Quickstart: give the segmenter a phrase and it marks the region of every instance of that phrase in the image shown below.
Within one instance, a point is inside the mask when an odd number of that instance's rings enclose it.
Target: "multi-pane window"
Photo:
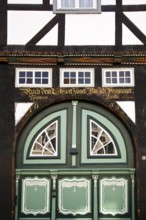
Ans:
[[[62,4],[58,5],[62,8],[96,8],[96,1],[92,0],[81,0],[77,1],[73,0],[61,0],[60,3]]]
[[[71,69],[65,68],[67,69],[60,69],[60,87],[87,87],[94,86],[94,69]]]
[[[46,157],[54,156],[58,156],[58,121],[55,121],[46,128],[38,135],[33,144],[30,154],[30,156],[36,157],[37,156],[48,156]]]
[[[37,68],[39,69],[27,68],[21,69],[16,69],[16,87],[51,87],[52,85],[52,70],[50,69],[43,69]]]
[[[54,3],[54,12],[57,13],[57,12],[59,13],[63,12],[61,13],[71,13],[75,12],[78,13],[76,12],[83,13],[99,13],[101,8],[101,4],[100,1],[102,0],[55,0]]]
[[[94,156],[107,155],[107,156],[112,155],[117,155],[117,152],[116,147],[112,138],[105,129],[104,129],[94,121],[92,120],[90,120],[90,156]]]
[[[124,68],[116,69],[112,68],[114,69],[103,69],[102,72],[102,81],[103,79],[102,85],[105,86],[113,86],[111,87],[118,86],[134,86],[134,69],[132,68]]]

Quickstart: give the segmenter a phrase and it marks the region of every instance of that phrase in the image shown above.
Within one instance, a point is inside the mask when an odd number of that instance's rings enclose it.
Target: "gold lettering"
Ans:
[[[38,89],[32,88],[22,88],[20,89],[23,93],[24,94],[29,96],[30,101],[32,101],[43,100],[48,99],[48,95],[65,95],[72,94],[70,95],[79,94],[87,94],[91,95],[93,94],[97,95],[101,95],[105,97],[107,99],[116,99],[122,94],[126,96],[126,95],[133,94],[134,92],[132,88],[127,89],[123,88],[104,88],[100,87],[98,88],[82,88],[84,89],[78,88],[40,88],[36,88]]]

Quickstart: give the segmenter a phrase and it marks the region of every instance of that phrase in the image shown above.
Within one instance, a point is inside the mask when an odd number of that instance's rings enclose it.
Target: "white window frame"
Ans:
[[[58,120],[55,120],[44,129],[39,134],[36,138],[34,142],[33,143],[30,153],[30,157],[57,157],[58,155]],[[52,126],[55,125],[54,135],[53,137],[49,136],[49,133],[48,135],[47,130]],[[43,137],[42,136],[44,133],[46,136],[45,144],[44,142],[42,145],[41,140],[38,139]],[[53,139],[57,140],[56,141],[56,145],[54,146],[52,142]],[[36,148],[36,145],[38,145],[38,150],[34,149]],[[45,154],[44,151],[47,150],[48,154]],[[50,148],[47,146],[50,145]],[[49,153],[50,151],[50,155]]]
[[[61,4],[61,0],[54,0],[53,3],[53,9],[54,13],[82,13],[80,14],[85,13],[101,13],[101,0],[93,0],[93,5],[92,9],[91,7],[87,8],[89,7],[81,8],[79,6],[79,1],[81,0],[75,0],[75,7],[71,8],[72,7],[63,7],[62,9]]]
[[[118,156],[117,148],[113,140],[113,139],[109,133],[102,127],[94,121],[95,120],[90,119],[90,156],[94,157],[105,156],[109,157],[110,156]],[[106,147],[108,147],[108,144],[112,143],[110,144],[112,144],[114,151],[113,153],[106,153]],[[93,134],[93,129],[92,124],[96,125],[100,131],[98,134],[98,135]],[[108,142],[104,141],[106,142],[104,143],[101,141],[101,137],[105,135],[107,138]],[[95,141],[96,139],[96,141],[93,147],[92,139],[93,137]],[[97,153],[101,150],[103,150],[103,153]],[[98,147],[96,150],[96,145],[98,145]],[[100,148],[99,146],[98,144],[100,144]]]
[[[35,87],[33,88],[38,87],[36,88],[41,87],[51,88],[52,86],[52,69],[50,68],[16,68],[15,85],[15,87]],[[40,83],[40,84],[35,83],[35,72],[38,72],[36,71],[44,72],[42,71],[46,72],[44,71],[48,72],[48,75],[49,83],[47,84]],[[31,84],[27,83],[22,84],[20,83],[19,82],[20,77],[19,76],[19,72],[23,71],[21,72],[25,71],[23,72],[31,71],[33,74],[32,78],[33,82]]]
[[[60,68],[60,87],[94,87],[94,78],[95,72],[94,68]],[[90,84],[79,84],[78,81],[78,73],[80,72],[90,72]],[[74,84],[65,84],[64,81],[64,72],[75,72],[76,74],[76,83]]]
[[[134,87],[135,83],[134,76],[134,68],[103,68],[102,71],[102,86],[105,87]],[[120,83],[119,80],[120,79],[119,72],[121,71],[128,71],[130,72],[130,76],[131,82],[129,83]],[[117,72],[117,83],[107,83],[106,80],[107,79],[106,76],[106,72],[113,72],[111,71]]]

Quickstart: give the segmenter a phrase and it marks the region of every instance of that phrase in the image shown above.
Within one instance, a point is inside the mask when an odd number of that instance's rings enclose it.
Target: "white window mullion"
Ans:
[[[33,85],[35,85],[35,71],[33,71]]]
[[[79,83],[79,71],[77,71],[76,76],[76,85],[80,84]]]
[[[93,8],[96,9],[97,7],[97,1],[95,0],[93,0]]]
[[[117,71],[117,84],[120,84],[119,73],[119,71]]]
[[[78,9],[79,9],[79,0],[75,0],[75,8]]]

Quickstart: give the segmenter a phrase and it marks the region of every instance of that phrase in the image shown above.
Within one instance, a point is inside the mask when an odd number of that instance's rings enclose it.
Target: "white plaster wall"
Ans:
[[[133,101],[117,101],[117,103],[124,111],[131,120],[135,123],[136,123],[135,112],[135,102]],[[33,104],[34,103],[15,103],[15,124],[17,124],[26,113]]]
[[[146,36],[146,27],[145,23],[146,19],[146,12],[124,12],[124,14],[138,27]],[[146,1],[145,2],[146,4]]]
[[[12,4],[42,4],[42,0],[7,0],[7,3]]]
[[[51,12],[45,11],[9,11],[8,14],[8,36],[7,41],[10,46],[12,44],[17,45],[23,45],[25,44],[46,25],[55,15]],[[55,46],[57,43],[57,30],[55,30],[55,34],[53,31],[53,34],[49,40],[49,44],[47,41],[48,46],[50,43],[50,45],[54,44]]]
[[[116,0],[101,0],[101,4],[104,5],[115,5],[116,4]]]
[[[73,14],[66,15],[65,32],[65,45],[115,45],[115,13],[111,12],[112,13],[103,13],[94,15],[92,14],[87,15],[85,14],[77,14],[73,15]]]
[[[56,46],[58,45],[58,24],[56,24],[54,28],[43,37],[36,45],[43,45],[41,46],[45,45],[49,45]]]
[[[135,123],[136,123],[136,121],[135,114],[136,116],[135,109],[135,102],[133,101],[118,101],[117,103],[124,111],[131,120]]]
[[[80,46],[81,45],[115,45],[115,12],[103,12],[100,14],[67,14],[65,17],[65,45],[69,46],[74,45]],[[55,15],[53,12],[41,11],[8,11],[8,32],[7,41],[8,45],[24,45],[48,23]],[[146,19],[146,12],[126,12],[124,13],[146,36],[146,25],[143,23]],[[36,45],[56,46],[58,43],[58,24],[53,29],[42,38]],[[123,23],[122,27],[123,31],[122,40],[123,45],[141,45],[142,43]],[[8,3],[29,3],[33,4],[35,3],[42,4],[42,0],[8,0]],[[146,0],[139,0],[137,3],[137,0],[123,0],[123,4],[146,4]],[[102,5],[115,5],[117,1],[113,0],[101,0]],[[53,0],[49,2],[53,5]]]
[[[143,45],[143,43],[129,30],[123,23],[122,28],[123,32],[122,33],[122,44],[125,45],[132,45],[130,44],[135,45]]]
[[[146,4],[146,0],[123,0],[123,4],[126,5],[133,5],[142,4]]]
[[[15,125],[17,125],[17,124],[22,118],[26,113],[32,105],[34,103],[15,103]]]
[[[142,33],[146,35],[146,25],[144,25],[144,21],[146,21],[146,12],[124,12],[124,13],[130,20],[133,24],[135,24],[138,29],[141,30]],[[129,30],[123,23],[122,29],[123,27],[123,32],[122,32],[123,34],[122,39],[123,45],[140,45],[144,44]],[[145,2],[146,4],[146,1]]]

